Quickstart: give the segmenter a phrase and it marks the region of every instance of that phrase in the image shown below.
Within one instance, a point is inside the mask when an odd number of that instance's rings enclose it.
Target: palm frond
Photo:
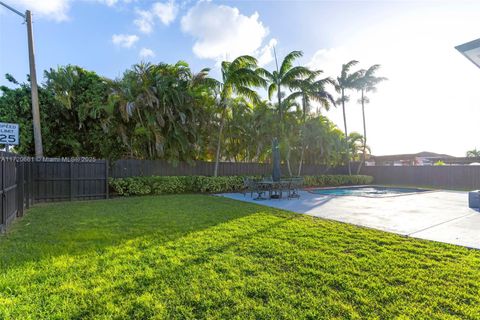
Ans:
[[[268,90],[268,96],[269,100],[271,100],[274,94],[277,90],[277,84],[275,83],[271,83],[268,87],[267,92]]]
[[[246,86],[237,86],[234,91],[239,95],[244,97],[248,99],[253,103],[260,103],[260,98],[257,92],[254,90]]]
[[[288,70],[292,68],[294,60],[303,56],[303,52],[301,51],[293,51],[291,52],[285,56],[284,60],[283,60],[279,70],[279,73],[282,75],[286,74]]]
[[[307,78],[311,76],[313,76],[313,72],[307,68],[302,66],[298,66],[290,69],[284,74],[281,80],[281,84],[287,86],[291,83],[296,79],[300,79]]]
[[[350,69],[359,63],[360,62],[356,60],[352,60],[348,62],[347,63],[342,65],[342,72],[341,70],[342,78],[344,79],[346,78],[348,73],[349,73]]]
[[[231,62],[230,68],[234,69],[235,70],[242,68],[256,68],[258,63],[256,58],[252,56],[247,55],[243,55],[236,58]]]

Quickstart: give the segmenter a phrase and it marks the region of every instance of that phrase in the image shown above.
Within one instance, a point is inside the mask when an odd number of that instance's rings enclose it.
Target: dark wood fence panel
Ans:
[[[118,160],[112,164],[111,173],[111,177],[116,178],[121,178],[139,176],[188,176],[193,175],[212,176],[214,171],[215,162],[210,162],[196,161],[192,163],[179,163],[175,165],[169,163],[163,160]],[[267,163],[262,163],[220,162],[218,172],[218,176],[246,176],[250,175],[255,176],[267,176],[272,174],[272,165]],[[338,174],[346,174],[346,168],[329,168],[325,166],[315,165],[304,165],[302,169],[302,175]],[[281,168],[282,174],[287,175],[288,171],[284,164]],[[297,175],[298,167],[292,167],[293,175]]]
[[[14,219],[23,215],[25,209],[38,202],[85,200],[103,199],[108,198],[108,162],[103,160],[87,161],[31,161],[16,157],[5,157],[0,160],[0,232],[4,232]]]
[[[98,160],[94,161],[83,162],[67,161],[55,161],[33,162],[33,173],[35,186],[34,199],[35,202],[69,201],[76,200],[91,200],[108,198],[108,163],[104,160]]]
[[[362,174],[370,175],[374,177],[374,183],[379,184],[404,185],[415,186],[429,186],[441,188],[460,189],[480,189],[480,166],[470,166],[466,165],[464,166],[376,166],[371,166],[362,168]]]

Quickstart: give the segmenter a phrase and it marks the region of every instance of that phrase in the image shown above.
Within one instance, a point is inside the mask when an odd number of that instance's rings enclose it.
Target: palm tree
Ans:
[[[291,91],[299,88],[300,80],[313,75],[316,75],[316,73],[303,66],[293,66],[294,60],[303,56],[303,52],[299,51],[293,51],[286,55],[280,66],[279,67],[276,52],[274,51],[275,56],[276,68],[272,73],[264,69],[258,69],[259,73],[263,75],[268,83],[268,96],[271,101],[273,96],[275,93],[276,95],[279,121],[279,135],[283,134],[282,129],[283,115],[289,106],[282,102],[286,100],[292,101],[302,94],[298,91],[294,92],[287,97],[281,88],[287,89]]]
[[[311,102],[314,101],[318,103],[328,111],[331,105],[336,106],[333,96],[324,88],[328,84],[332,84],[332,80],[330,78],[326,78],[318,80],[315,80],[317,75],[318,75],[324,72],[319,70],[305,79],[300,80],[298,86],[300,89],[302,105],[302,129],[300,133],[301,134],[302,146],[297,176],[300,176],[304,159],[305,147],[305,139],[304,139],[306,127],[305,127],[307,115],[310,113]]]
[[[475,147],[475,149],[467,151],[466,153],[466,157],[480,157],[480,150],[477,150]]]
[[[360,133],[354,132],[353,132],[349,134],[348,139],[348,147],[351,160],[355,161],[359,161],[360,157],[364,157],[366,152],[370,152],[370,148],[366,145],[364,135],[363,137]]]
[[[278,121],[277,134],[279,138],[285,140],[287,148],[287,154],[286,158],[287,166],[290,175],[292,176],[289,159],[290,149],[288,141],[284,135],[284,115],[292,105],[292,104],[297,98],[301,96],[301,91],[293,91],[288,97],[282,89],[288,89],[290,92],[294,90],[299,90],[300,80],[311,76],[315,76],[316,72],[310,70],[303,66],[294,66],[293,64],[296,59],[302,57],[303,53],[300,51],[293,51],[286,55],[280,66],[277,59],[276,53],[275,49],[274,51],[276,66],[276,70],[270,72],[264,69],[258,69],[259,74],[265,77],[269,85],[267,89],[269,99],[272,100],[273,95],[276,94],[278,117]]]
[[[337,92],[341,94],[339,101],[342,105],[343,117],[344,123],[344,127],[345,145],[348,145],[348,134],[345,108],[345,104],[348,100],[348,96],[345,94],[347,90],[356,88],[358,86],[358,82],[362,74],[361,71],[356,71],[352,73],[349,73],[352,67],[358,64],[358,61],[352,60],[347,63],[342,65],[341,75],[336,79],[335,84],[335,88]],[[349,151],[347,147],[346,154],[346,161],[347,161],[349,176],[351,173]]]
[[[332,122],[326,117],[318,114],[317,116],[307,119],[305,134],[302,139],[305,145],[305,159],[312,164],[322,164],[328,167],[340,164],[343,160],[344,149],[345,151],[344,143],[343,132]]]
[[[359,174],[362,166],[365,162],[366,152],[366,144],[367,136],[366,131],[365,108],[365,104],[369,103],[370,101],[368,97],[365,94],[369,92],[374,92],[377,90],[376,85],[381,82],[388,79],[384,77],[378,77],[374,74],[379,70],[380,66],[379,64],[375,64],[370,67],[366,70],[361,70],[362,74],[358,82],[357,90],[361,91],[361,97],[359,101],[362,107],[363,127],[363,132],[364,146],[363,155],[360,163],[357,169],[357,174]]]
[[[175,162],[180,161],[188,161],[195,157],[195,145],[197,141],[199,123],[197,119],[203,109],[197,107],[198,91],[204,90],[210,78],[207,77],[208,69],[203,70],[197,74],[192,73],[187,63],[180,61],[174,65],[141,63],[126,71],[121,79],[110,83],[112,90],[110,97],[111,104],[116,106],[122,120],[117,127],[118,132],[125,144],[129,147],[131,156],[153,159],[162,158]]]
[[[260,99],[258,93],[250,87],[264,87],[266,84],[265,80],[255,71],[257,68],[257,61],[253,56],[244,55],[237,58],[231,62],[225,61],[221,63],[222,82],[217,82],[218,92],[218,105],[220,108],[220,121],[215,160],[214,176],[217,176],[220,157],[222,136],[226,113],[233,95],[243,96],[244,97],[255,103],[260,102]]]

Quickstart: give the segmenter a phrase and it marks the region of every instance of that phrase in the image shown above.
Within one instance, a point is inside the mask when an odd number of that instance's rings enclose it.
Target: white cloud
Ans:
[[[139,53],[139,56],[142,58],[150,58],[155,57],[155,55],[154,51],[148,48],[142,48]]]
[[[194,54],[201,58],[213,59],[217,61],[224,59],[233,59],[241,55],[247,54],[260,56],[263,62],[268,62],[271,57],[271,52],[269,57],[268,48],[270,44],[261,49],[262,43],[270,31],[266,28],[259,19],[259,14],[256,12],[250,16],[242,15],[237,8],[224,5],[217,5],[210,2],[202,1],[191,8],[181,20],[182,31],[193,36],[196,40],[193,49]]]
[[[20,10],[25,9],[31,10],[34,16],[42,17],[60,22],[63,21],[68,20],[68,13],[70,5],[71,0],[16,0],[14,4],[15,8]]]
[[[112,7],[116,5],[117,3],[122,2],[126,4],[130,3],[137,0],[94,0],[100,3],[104,4],[110,7]]]
[[[139,39],[140,38],[136,35],[120,34],[114,34],[112,37],[112,41],[115,45],[126,48],[131,48]]]
[[[369,94],[371,102],[366,108],[368,142],[374,154],[410,153],[422,151],[431,151],[461,156],[468,150],[479,146],[480,92],[478,86],[480,75],[477,68],[455,50],[454,46],[479,36],[474,33],[478,28],[478,18],[473,14],[456,15],[450,11],[432,13],[417,12],[373,26],[352,39],[342,39],[343,47],[320,49],[313,55],[308,66],[325,70],[325,75],[335,77],[339,75],[342,64],[354,59],[361,61],[358,68],[366,68],[375,63],[383,65],[378,74],[390,79],[379,85],[378,92]],[[363,131],[361,108],[357,102],[358,94],[350,91],[351,98],[346,108],[349,131]],[[327,114],[343,130],[343,120],[341,108],[335,108]]]
[[[111,6],[109,7],[116,5],[118,1],[119,0],[96,0],[99,2],[108,5],[106,6]]]
[[[277,40],[273,38],[264,46],[264,47],[255,54],[258,58],[258,62],[259,66],[264,66],[271,62],[274,58],[273,53],[273,49],[277,44]]]
[[[150,12],[143,10],[136,9],[136,13],[137,17],[134,21],[134,24],[138,27],[140,31],[147,34],[152,32],[153,30],[154,21],[153,16]]]
[[[140,31],[147,34],[152,32],[157,19],[165,25],[167,26],[171,24],[175,19],[177,15],[178,11],[178,7],[174,0],[171,0],[167,2],[157,2],[153,4],[149,10],[144,10],[136,9],[136,13],[137,17],[134,21],[134,24],[138,27]]]
[[[21,11],[26,10],[31,10],[34,17],[47,18],[45,19],[53,20],[59,22],[65,21],[69,19],[69,15],[68,15],[71,3],[75,0],[14,0],[16,1],[11,0],[8,4],[10,4]],[[129,3],[136,0],[89,0],[99,3],[104,4],[111,7],[115,5],[120,2]]]
[[[152,7],[152,10],[155,16],[157,16],[164,25],[168,25],[175,20],[176,17],[178,12],[178,8],[174,1],[170,0],[170,1],[164,3],[160,2],[154,3]]]

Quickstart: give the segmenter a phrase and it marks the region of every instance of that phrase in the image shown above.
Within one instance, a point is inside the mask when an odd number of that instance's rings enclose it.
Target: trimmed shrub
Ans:
[[[153,194],[157,195],[164,194],[193,193],[215,193],[241,191],[243,188],[243,176],[222,176],[218,177],[198,176],[150,176],[148,177],[135,177],[111,179],[109,181],[110,186],[119,196],[140,195],[146,195]],[[347,185],[362,185],[372,183],[374,177],[361,175],[322,175],[318,176],[303,176],[305,186],[312,187],[329,187]]]
[[[373,183],[373,177],[364,175],[351,175],[353,176],[345,175],[321,175],[319,176],[304,176],[304,182],[305,186],[316,187],[330,187],[348,185],[365,185]]]

